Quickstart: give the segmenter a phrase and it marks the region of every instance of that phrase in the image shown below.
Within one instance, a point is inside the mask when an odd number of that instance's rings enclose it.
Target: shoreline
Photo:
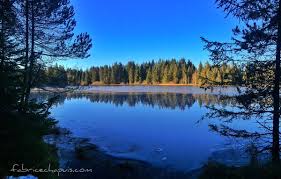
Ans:
[[[139,179],[148,178],[155,178],[155,176],[166,179],[175,178],[180,179],[193,178],[197,178],[200,174],[203,168],[200,168],[188,171],[179,171],[174,169],[170,169],[153,165],[145,161],[127,158],[113,156],[100,149],[97,145],[92,143],[86,138],[82,138],[74,137],[68,129],[57,127],[56,132],[52,134],[48,135],[44,137],[44,141],[48,144],[55,144],[59,155],[60,167],[63,168],[92,168],[94,172],[90,173],[77,173],[74,175],[70,173],[64,173],[60,178],[79,178],[83,177],[94,178],[114,178],[118,179],[129,178]]]
[[[162,93],[185,94],[206,94],[223,95],[227,95],[231,96],[237,93],[235,93],[236,88],[232,87],[225,87],[221,86],[210,88],[207,89],[203,87],[189,86],[182,86],[160,85],[156,86],[134,85],[96,85],[94,86],[77,86],[55,87],[46,87],[34,88],[33,87],[32,92],[40,92],[63,93],[83,93],[87,94],[94,93],[150,93],[157,94]]]
[[[103,84],[97,83],[99,84],[92,84],[87,86],[185,86],[196,87],[200,87],[200,85],[198,84],[177,84],[169,83],[153,84]]]

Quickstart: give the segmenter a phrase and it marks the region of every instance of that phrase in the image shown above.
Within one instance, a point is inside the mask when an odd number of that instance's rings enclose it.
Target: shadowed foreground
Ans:
[[[142,178],[153,179],[163,178],[172,179],[197,178],[198,172],[196,171],[188,173],[174,171],[174,170],[162,168],[158,168],[153,166],[148,163],[142,161],[122,158],[114,157],[105,153],[99,149],[96,145],[89,143],[89,140],[81,138],[73,138],[67,131],[64,135],[59,128],[58,135],[54,135],[46,136],[45,140],[49,143],[57,145],[60,159],[61,168],[67,169],[65,168],[80,169],[82,168],[87,169],[92,169],[93,172],[77,173],[61,173],[61,177],[66,179],[71,178],[91,178],[102,179],[106,178],[122,179],[126,178],[137,179],[144,179]]]

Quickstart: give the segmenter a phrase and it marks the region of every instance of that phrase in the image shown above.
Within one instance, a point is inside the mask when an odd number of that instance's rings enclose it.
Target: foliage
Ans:
[[[54,168],[58,168],[58,161],[56,151],[54,147],[47,144],[42,140],[42,136],[48,134],[55,124],[56,122],[52,119],[46,118],[35,113],[31,114],[25,115],[18,113],[2,113],[5,117],[1,124],[1,132],[0,136],[2,144],[0,151],[0,175],[2,179],[2,177],[11,175],[15,176],[27,174],[31,173],[22,173],[14,172],[10,171],[14,164],[24,164],[24,168],[48,168],[49,164]],[[33,174],[41,178],[57,178],[56,174],[52,173],[35,173]],[[14,168],[19,170],[21,166],[19,166]]]
[[[54,65],[46,68],[45,73],[43,84],[48,85],[62,86],[67,85],[90,85],[95,83],[108,84],[182,84],[203,85],[206,79],[222,84],[225,82],[238,83],[242,80],[243,74],[241,69],[234,65],[227,65],[225,64],[221,67],[212,67],[206,62],[204,66],[201,63],[200,70],[197,70],[193,63],[189,60],[182,59],[178,61],[173,59],[171,60],[160,60],[157,62],[152,61],[147,63],[137,64],[131,61],[124,65],[120,63],[115,63],[111,66],[92,67],[88,70],[66,69],[62,66]]]
[[[74,17],[74,12],[69,0],[56,0],[52,1],[46,0],[5,0],[0,2],[0,78],[1,82],[0,87],[0,96],[1,102],[0,106],[1,126],[0,138],[2,143],[0,155],[0,177],[10,174],[9,170],[12,164],[21,163],[25,164],[30,168],[42,167],[47,168],[49,163],[56,167],[58,164],[54,154],[54,149],[43,142],[42,137],[48,133],[55,125],[55,121],[49,118],[49,109],[55,101],[55,98],[40,102],[30,99],[31,88],[37,86],[40,81],[45,81],[41,77],[44,67],[50,60],[54,60],[58,58],[84,58],[88,57],[88,50],[92,47],[91,39],[87,33],[78,34],[74,39],[73,31],[76,24]],[[50,69],[51,78],[53,82],[57,74],[55,70]],[[49,178],[54,176],[40,176],[40,178]],[[12,175],[18,175],[16,172]]]
[[[219,66],[225,69],[224,64],[232,63],[243,68],[243,80],[240,81],[232,80],[240,77],[235,75],[231,75],[231,71],[227,70],[227,72],[216,77],[223,80],[221,84],[231,84],[237,86],[238,93],[235,97],[237,104],[231,108],[225,109],[223,108],[211,107],[212,112],[207,116],[213,118],[218,118],[229,121],[243,119],[254,119],[264,130],[264,132],[252,131],[247,131],[242,129],[232,128],[225,125],[211,125],[212,129],[224,135],[235,136],[245,138],[254,137],[257,144],[260,148],[260,152],[268,151],[272,153],[272,160],[278,164],[280,160],[279,133],[280,107],[280,78],[281,74],[280,65],[281,39],[281,0],[246,0],[242,1],[234,0],[216,0],[217,7],[222,9],[227,15],[238,19],[239,23],[233,30],[233,35],[230,41],[226,42],[222,42],[212,41],[202,38],[206,48],[210,53],[210,58],[213,62],[215,66]],[[207,77],[204,83],[211,85],[218,85],[212,81],[207,73]],[[264,142],[258,139],[266,139]],[[236,71],[236,67],[232,70]]]

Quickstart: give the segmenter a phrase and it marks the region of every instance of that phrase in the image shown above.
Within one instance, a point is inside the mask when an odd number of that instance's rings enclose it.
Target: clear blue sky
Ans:
[[[93,47],[90,52],[91,56],[87,59],[79,60],[71,60],[63,62],[66,66],[80,68],[88,68],[94,65],[96,66],[118,62],[125,63],[131,59],[139,63],[146,61],[171,58],[183,58],[190,59],[197,65],[200,61],[204,61],[208,59],[208,53],[203,51],[203,44],[200,39],[201,35],[212,40],[229,40],[231,33],[231,29],[235,25],[234,20],[230,18],[226,18],[221,9],[217,9],[214,0],[70,0],[74,6],[76,14],[77,26],[75,32],[88,32],[91,36],[93,40]]]

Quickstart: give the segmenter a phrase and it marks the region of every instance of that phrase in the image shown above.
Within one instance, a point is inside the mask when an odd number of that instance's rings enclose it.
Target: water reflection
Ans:
[[[58,101],[51,111],[52,115],[58,120],[61,127],[70,129],[74,136],[88,138],[94,143],[107,152],[115,156],[143,160],[161,166],[187,170],[199,167],[211,157],[213,152],[218,150],[225,151],[225,139],[210,131],[208,125],[208,121],[201,121],[202,116],[206,113],[207,109],[203,106],[218,105],[225,107],[230,105],[234,102],[230,99],[220,95],[200,94],[155,93],[148,93],[140,92],[136,93],[120,92],[103,92],[79,93],[77,92],[61,94]],[[50,93],[33,93],[33,98],[40,100],[46,100],[55,95]]]
[[[169,93],[131,92],[75,92],[71,93],[61,93],[59,97],[51,111],[52,115],[58,120],[61,127],[70,129],[76,137],[88,138],[94,143],[109,153],[116,156],[144,160],[161,166],[187,170],[202,166],[208,159],[238,165],[247,163],[249,159],[248,154],[245,149],[252,141],[235,141],[224,136],[220,136],[216,133],[210,131],[209,125],[212,123],[218,124],[222,122],[216,118],[201,120],[210,110],[205,107],[218,106],[225,109],[236,107],[235,98],[216,94]],[[252,121],[245,121],[237,120],[230,124],[234,127],[252,130],[256,130],[257,126],[253,125]],[[33,99],[43,101],[55,96],[55,94],[44,92],[31,94]],[[155,152],[160,148],[162,152]]]
[[[228,97],[220,95],[200,94],[188,94],[166,93],[113,93],[110,92],[106,93],[64,93],[60,94],[58,99],[55,105],[62,105],[65,100],[78,99],[86,99],[94,103],[110,103],[116,106],[122,106],[126,104],[132,108],[138,104],[148,105],[146,106],[155,107],[173,109],[179,109],[183,110],[188,109],[194,105],[197,101],[200,107],[205,106],[220,105],[218,106],[224,107],[235,104],[235,101]],[[41,100],[46,100],[56,95],[55,94],[44,92],[39,93],[33,93],[32,97]]]

